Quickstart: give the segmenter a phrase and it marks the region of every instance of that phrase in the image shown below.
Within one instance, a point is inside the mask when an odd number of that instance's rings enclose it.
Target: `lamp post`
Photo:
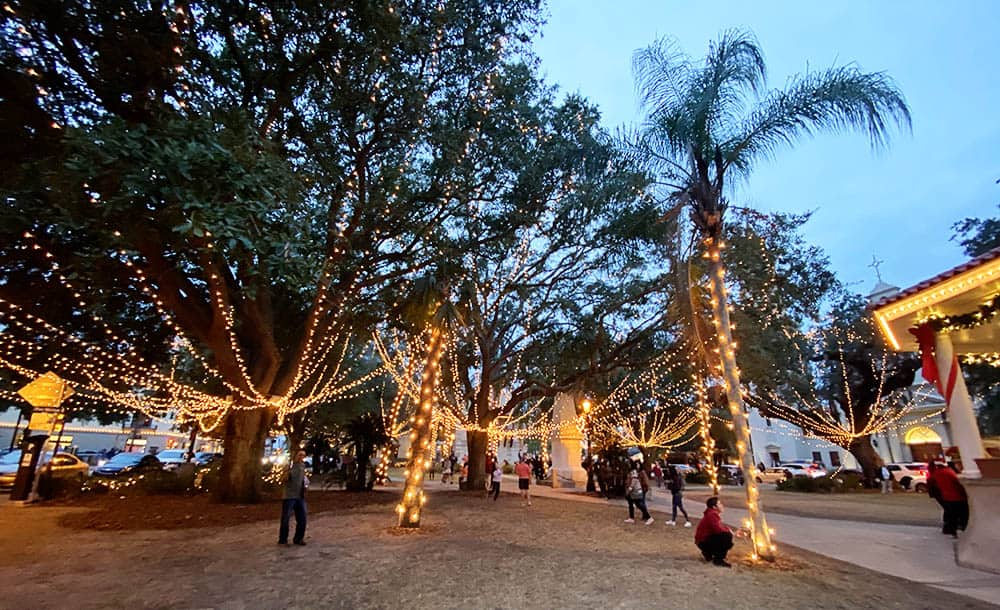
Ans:
[[[593,469],[593,464],[591,458],[591,430],[590,411],[592,407],[592,403],[589,398],[584,398],[581,404],[584,416],[584,426],[587,437],[586,459],[587,469],[587,477],[586,492],[596,492],[596,487],[594,482]]]

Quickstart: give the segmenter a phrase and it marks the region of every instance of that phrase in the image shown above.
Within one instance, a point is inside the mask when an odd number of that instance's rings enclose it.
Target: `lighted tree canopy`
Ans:
[[[336,359],[366,316],[365,309],[425,267],[453,257],[470,244],[446,230],[487,202],[507,201],[512,208],[539,196],[515,178],[530,171],[507,152],[569,125],[535,125],[522,119],[519,110],[536,96],[537,83],[517,60],[538,19],[536,2],[463,1],[395,6],[326,2],[273,6],[267,3],[168,3],[10,2],[3,16],[4,133],[17,134],[2,141],[3,244],[37,241],[60,267],[57,273],[31,250],[7,249],[5,265],[25,267],[47,285],[45,296],[87,311],[60,342],[85,342],[95,366],[119,371],[114,379],[79,380],[115,393],[150,384],[160,360],[137,360],[132,339],[175,336],[201,368],[185,387],[156,382],[145,394],[171,396],[191,406],[191,414],[223,429],[226,441],[220,496],[228,500],[254,499],[262,440],[274,418],[338,396],[354,384]],[[138,302],[147,321],[133,337],[101,331],[126,316],[113,299]],[[8,318],[41,325],[25,315],[32,298],[6,283],[0,290]],[[501,223],[475,237],[488,242],[508,229]]]

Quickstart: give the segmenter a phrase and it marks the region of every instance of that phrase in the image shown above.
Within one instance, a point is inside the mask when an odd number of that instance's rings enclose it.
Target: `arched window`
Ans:
[[[925,426],[915,426],[906,432],[905,437],[905,443],[910,445],[917,444],[922,444],[935,443],[940,444],[942,441],[940,436],[933,430]]]

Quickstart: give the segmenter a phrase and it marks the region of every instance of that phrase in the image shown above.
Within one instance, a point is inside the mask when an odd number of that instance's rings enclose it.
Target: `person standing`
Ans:
[[[515,472],[518,478],[518,487],[522,497],[522,505],[531,506],[531,500],[529,491],[530,479],[532,472],[532,467],[528,462],[526,456],[523,456],[515,466]]]
[[[304,450],[297,451],[289,468],[285,482],[278,543],[287,546],[290,518],[294,512],[296,524],[293,541],[295,545],[305,546],[304,538],[307,521],[307,515],[305,499],[305,492],[308,486],[308,478],[306,477],[304,460],[307,456]]]
[[[469,473],[469,469],[467,460],[462,463],[459,478],[459,485],[460,489],[465,490],[467,486],[468,477]]]
[[[695,531],[695,542],[706,561],[711,561],[715,565],[722,567],[732,567],[726,560],[726,556],[733,545],[733,531],[722,523],[721,516],[724,508],[718,497],[711,497],[706,500],[706,509]]]
[[[452,466],[452,461],[448,458],[444,458],[441,463],[442,468],[441,483],[444,484],[451,484]]]
[[[892,482],[893,481],[891,473],[887,467],[886,464],[882,463],[880,471],[880,475],[882,483],[881,488],[881,494],[892,494]]]
[[[690,518],[683,505],[683,490],[685,485],[683,475],[673,466],[669,466],[667,485],[672,497],[672,518],[666,525],[675,526],[677,517],[678,509],[685,516],[685,527],[692,527]]]
[[[485,478],[488,492],[487,495],[488,496],[491,490],[492,474],[496,465],[495,459],[493,455],[489,453],[487,453],[485,464],[485,472],[486,476]]]
[[[503,474],[502,469],[499,463],[494,462],[494,468],[492,472],[491,486],[490,493],[492,493],[494,501],[496,501],[500,492],[500,486]]]
[[[942,533],[950,535],[957,538],[957,531],[966,529],[969,517],[969,509],[967,492],[962,484],[958,479],[955,471],[948,467],[931,461],[928,465],[928,495],[936,500],[941,506],[943,510],[943,520]]]
[[[654,520],[648,512],[645,499],[645,496],[649,489],[649,483],[648,478],[640,462],[633,461],[626,479],[626,499],[628,504],[629,518],[625,519],[625,523],[635,523],[635,507],[640,509],[644,523],[647,525],[653,524]]]
[[[664,474],[662,469],[658,461],[653,463],[652,470],[653,476],[657,483],[657,488],[662,488],[664,483]]]

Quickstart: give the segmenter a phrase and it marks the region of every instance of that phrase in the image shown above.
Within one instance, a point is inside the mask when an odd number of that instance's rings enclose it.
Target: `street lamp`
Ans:
[[[591,429],[590,412],[592,407],[592,403],[589,398],[584,398],[581,404],[584,416],[584,426],[587,437],[586,462],[587,466],[587,477],[586,492],[596,492],[593,473],[593,466],[591,458]]]

